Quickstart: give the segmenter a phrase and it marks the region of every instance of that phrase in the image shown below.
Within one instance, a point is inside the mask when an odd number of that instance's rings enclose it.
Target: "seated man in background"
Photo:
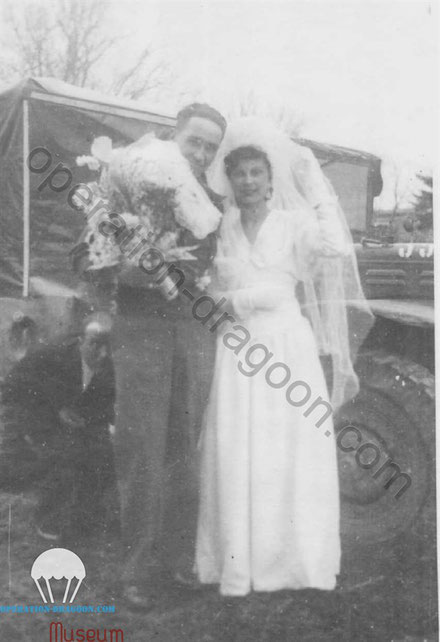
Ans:
[[[119,505],[110,428],[114,421],[115,385],[110,339],[111,322],[109,317],[101,313],[88,316],[83,323],[80,335],[67,337],[53,345],[47,345],[28,353],[14,366],[3,384],[2,399],[4,428],[3,451],[9,454],[10,488],[27,486],[35,480],[38,499],[35,517],[37,531],[42,538],[54,541],[97,534],[119,535]]]

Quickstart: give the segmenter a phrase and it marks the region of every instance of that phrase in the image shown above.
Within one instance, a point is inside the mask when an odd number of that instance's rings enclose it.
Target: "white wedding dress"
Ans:
[[[259,231],[256,241],[251,245],[243,230],[238,209],[232,208],[224,215],[216,261],[216,298],[222,295],[234,305],[236,323],[227,320],[220,326],[213,383],[200,442],[201,458],[200,500],[195,568],[201,583],[219,583],[222,595],[241,596],[252,590],[265,591],[306,588],[334,589],[340,563],[339,500],[337,458],[331,415],[317,428],[326,409],[321,403],[306,416],[307,411],[318,398],[328,400],[328,393],[311,324],[302,314],[295,292],[297,281],[316,267],[319,256],[332,257],[346,253],[344,236],[333,218],[307,212],[271,210]],[[286,397],[289,384],[301,381],[290,390],[291,404]],[[247,330],[251,338],[248,343],[239,349]],[[298,404],[307,394],[307,386],[310,391],[308,403]],[[265,354],[267,363],[257,370]],[[263,346],[249,351],[255,343]],[[268,370],[277,362],[284,364]]]

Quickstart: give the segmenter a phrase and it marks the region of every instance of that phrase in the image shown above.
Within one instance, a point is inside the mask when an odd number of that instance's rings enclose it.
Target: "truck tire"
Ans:
[[[374,546],[381,542],[389,542],[404,534],[416,537],[421,541],[423,550],[435,556],[436,511],[435,500],[435,450],[434,375],[424,367],[401,357],[377,351],[364,354],[355,366],[360,380],[360,390],[357,397],[340,409],[335,418],[335,429],[338,449],[341,501],[341,530],[343,546]]]

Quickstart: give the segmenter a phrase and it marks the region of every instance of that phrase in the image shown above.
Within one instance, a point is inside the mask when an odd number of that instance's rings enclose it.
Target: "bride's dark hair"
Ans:
[[[244,160],[262,160],[266,165],[270,179],[272,180],[272,167],[267,154],[261,149],[255,146],[249,145],[247,146],[242,146],[234,149],[224,158],[224,162],[226,174],[229,178],[240,162]]]

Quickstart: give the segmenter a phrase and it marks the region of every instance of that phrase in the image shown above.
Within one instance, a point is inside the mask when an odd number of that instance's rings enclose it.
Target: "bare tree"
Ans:
[[[6,5],[5,13],[6,23],[12,31],[13,36],[11,44],[13,57],[12,68],[20,75],[50,76],[82,86],[86,85],[94,66],[113,46],[117,39],[102,35],[102,25],[105,19],[105,3],[79,0],[59,0],[56,4],[28,3],[21,12],[17,12],[16,7],[10,3]]]
[[[260,116],[270,120],[281,129],[294,138],[296,138],[300,136],[304,126],[304,116],[287,104],[269,100],[265,97],[258,95],[254,90],[250,90],[240,97],[236,105],[229,111],[228,115],[230,119],[243,116]]]
[[[158,89],[164,83],[164,79],[168,76],[169,72],[167,64],[161,60],[154,60],[154,56],[150,47],[146,47],[139,55],[134,63],[119,74],[114,82],[110,85],[109,90],[116,95],[124,95],[135,100],[140,98],[148,93],[149,91]]]
[[[417,178],[419,181],[419,187],[418,191],[414,193],[414,199],[413,203],[416,211],[423,215],[432,216],[433,212],[433,178],[432,174],[421,172],[417,174]]]
[[[155,57],[150,47],[145,47],[133,62],[124,67],[114,69],[112,81],[98,72],[104,63],[112,58],[129,35],[119,34],[115,36],[109,32],[107,21],[108,15],[108,4],[103,0],[42,0],[25,4],[4,0],[3,7],[5,31],[9,37],[5,47],[9,52],[7,64],[0,65],[0,79],[11,80],[28,76],[49,76],[80,86],[86,86],[137,99],[161,85],[167,77],[167,66]]]
[[[394,213],[418,208],[419,203],[427,203],[432,196],[432,177],[416,170],[413,164],[403,164],[394,163],[394,172],[391,173],[393,201],[393,209]]]

